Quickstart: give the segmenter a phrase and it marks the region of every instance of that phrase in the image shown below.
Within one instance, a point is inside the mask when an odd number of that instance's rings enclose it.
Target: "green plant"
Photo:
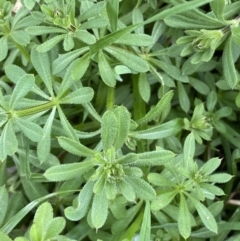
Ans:
[[[238,117],[240,104],[239,80],[240,30],[240,1],[212,0],[149,0],[145,1],[95,0],[22,0],[19,8],[14,7],[15,1],[0,0],[0,64],[2,68],[0,79],[0,239],[4,241],[79,241],[96,240],[109,241],[208,240],[215,241],[239,239],[240,217],[232,199],[239,189],[237,164],[240,158]]]

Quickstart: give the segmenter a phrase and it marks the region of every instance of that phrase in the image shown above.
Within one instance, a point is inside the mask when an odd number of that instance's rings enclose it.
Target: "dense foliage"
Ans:
[[[240,240],[240,215],[237,195],[239,191],[237,166],[240,159],[239,109],[240,105],[239,65],[240,43],[240,1],[236,0],[130,0],[30,0],[14,1],[0,0],[0,194],[0,241],[7,241],[132,241],[209,240],[213,241]]]

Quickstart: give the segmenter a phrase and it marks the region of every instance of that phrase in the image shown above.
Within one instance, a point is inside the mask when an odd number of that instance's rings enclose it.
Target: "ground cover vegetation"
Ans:
[[[0,224],[0,241],[7,241],[138,241],[175,241],[186,240],[235,241],[240,240],[239,184],[240,136],[239,129],[240,87],[239,81],[240,29],[240,0],[130,0],[30,0],[14,1],[0,0]]]

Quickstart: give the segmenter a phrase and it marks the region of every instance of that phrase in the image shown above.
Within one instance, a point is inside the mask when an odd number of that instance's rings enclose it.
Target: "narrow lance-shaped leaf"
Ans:
[[[120,191],[120,192],[126,199],[127,200],[131,202],[134,202],[136,198],[136,195],[132,186],[123,179],[124,180],[122,180],[118,183],[118,187]]]
[[[186,194],[192,202],[198,213],[204,225],[211,231],[215,233],[217,233],[218,229],[216,221],[210,211],[201,203],[195,198],[189,194],[186,193]]]
[[[107,218],[108,212],[108,200],[104,191],[103,191],[96,195],[95,195],[93,200],[91,212],[91,218],[93,226],[97,229],[101,228],[104,224]]]
[[[78,138],[75,131],[72,126],[68,121],[60,106],[57,106],[58,111],[61,123],[63,127],[63,128],[66,132],[69,137],[76,141],[78,141]]]
[[[146,201],[146,203],[144,211],[143,219],[140,231],[140,241],[143,241],[150,240],[151,232],[151,214],[150,205],[149,201]]]
[[[96,154],[96,151],[90,149],[81,144],[81,143],[66,137],[60,137],[59,136],[58,141],[60,145],[60,146],[69,152],[75,155],[87,157],[90,157]]]
[[[49,223],[43,237],[44,239],[42,240],[50,240],[54,238],[58,238],[57,237],[63,230],[65,226],[66,222],[64,218],[62,217],[55,217],[57,218],[53,218]]]
[[[37,47],[37,51],[42,52],[46,52],[53,48],[56,45],[62,40],[64,39],[66,34],[61,34],[63,35],[58,35],[46,41]]]
[[[135,71],[140,73],[143,72],[147,72],[149,69],[149,67],[146,61],[138,56],[127,50],[117,47],[110,46],[104,49],[107,52],[122,63],[131,69]]]
[[[117,31],[118,23],[119,6],[119,1],[117,0],[108,0],[107,3],[106,8],[107,12],[110,25],[112,32],[113,32]]]
[[[179,101],[181,108],[186,112],[188,112],[190,108],[190,102],[189,97],[186,90],[185,89],[184,85],[180,82],[178,81],[177,85],[178,89]]]
[[[148,102],[150,98],[151,90],[149,82],[147,78],[147,77],[146,73],[140,73],[139,76],[139,82],[138,86],[139,92],[142,98],[145,102]]]
[[[80,176],[93,168],[93,166],[92,162],[88,161],[83,161],[85,162],[67,164],[57,165],[59,166],[54,166],[48,169],[44,174],[44,175],[48,180],[53,181],[63,181],[75,178]]]
[[[89,87],[82,87],[72,92],[68,95],[63,98],[62,98],[58,101],[62,104],[83,104],[91,101],[93,97],[94,93],[93,89]]]
[[[117,150],[122,147],[122,146],[125,142],[127,140],[128,134],[130,127],[130,120],[131,120],[129,111],[123,106],[120,106],[113,110],[118,122],[117,123],[118,127],[117,128],[117,132],[115,141],[114,146],[116,150]]]
[[[23,76],[18,80],[16,85],[11,96],[10,103],[10,105],[13,109],[16,103],[23,97],[33,88],[35,79],[33,75],[27,74]]]
[[[155,198],[156,194],[155,190],[153,189],[151,185],[150,185],[145,181],[143,179],[135,178],[125,177],[124,180],[130,185],[131,185],[134,191],[139,198],[141,198],[145,200],[151,200]]]
[[[156,211],[161,209],[167,206],[174,198],[176,196],[178,191],[176,190],[172,190],[174,191],[168,191],[164,193],[159,194],[152,202],[151,205],[151,209]]]
[[[41,239],[48,224],[53,218],[53,210],[51,204],[47,202],[46,202],[42,204],[41,204],[37,210],[34,217],[34,222],[36,225],[38,236]]]
[[[55,27],[45,26],[34,26],[32,27],[28,27],[25,31],[31,35],[41,35],[45,34],[60,33],[67,33],[67,31],[63,29]]]
[[[155,41],[154,42],[154,38],[146,34],[142,34],[138,33],[140,34],[128,34],[124,35],[119,39],[115,42],[117,43],[126,45],[137,46],[146,46],[153,45]]]
[[[53,97],[52,79],[51,74],[51,70],[50,66],[51,66],[49,58],[47,53],[42,53],[37,51],[36,48],[33,48],[31,52],[31,57],[32,63],[34,67],[38,73],[48,90],[48,91]]]
[[[0,212],[0,226],[2,226],[3,221],[7,212],[8,206],[8,200],[9,202],[8,194],[7,190],[5,186],[1,187],[0,188],[0,203],[1,207]]]
[[[214,0],[216,1],[212,1],[210,4],[212,10],[214,14],[220,21],[224,21],[223,13],[224,13],[225,4],[225,0]]]
[[[51,113],[48,118],[44,126],[43,130],[43,134],[40,141],[38,143],[37,150],[37,154],[39,159],[41,163],[45,162],[49,156],[50,152],[51,144],[51,133],[52,125],[54,118],[56,110],[56,107],[54,107],[51,112]]]
[[[116,84],[116,76],[115,78],[114,73],[110,65],[106,59],[101,49],[98,53],[98,62],[99,72],[101,77],[105,84],[111,87],[114,87]]]
[[[174,159],[175,155],[173,152],[165,150],[156,150],[158,151],[153,151],[149,152],[141,153],[138,154],[139,159],[136,163],[136,165],[151,166],[161,165],[166,164]]]
[[[186,202],[184,195],[181,192],[180,194],[180,202],[179,206],[178,223],[178,228],[181,235],[184,239],[186,239],[190,236],[191,232],[191,219],[190,214],[187,203]]]
[[[8,50],[8,43],[7,38],[8,37],[4,36],[0,38],[0,61],[4,60],[7,56]]]
[[[78,198],[78,204],[76,208],[72,207],[70,207],[66,208],[64,212],[66,216],[69,220],[76,221],[80,220],[81,219],[86,216],[87,213],[90,206],[93,194],[93,186],[94,182],[90,180],[84,185],[84,186],[80,192]]]
[[[31,140],[35,142],[38,142],[41,138],[43,134],[43,131],[41,127],[35,123],[27,120],[25,119],[18,118],[17,120],[16,118],[16,123],[17,125],[24,134],[25,135]]]
[[[184,143],[184,152],[183,150],[184,158],[184,166],[187,170],[188,169],[193,167],[193,160],[195,152],[195,139],[193,133],[190,133],[187,137]]]
[[[177,119],[179,118],[172,120],[158,126],[153,127],[142,131],[135,132],[131,132],[131,136],[138,139],[154,139],[165,138],[176,134],[180,131],[181,131],[183,127],[183,123],[182,119]]]
[[[232,37],[230,36],[226,42],[223,53],[222,62],[223,60],[223,71],[225,80],[232,89],[235,87],[239,79],[238,74],[235,67],[233,58],[232,45]]]
[[[101,28],[107,26],[108,22],[108,20],[104,17],[99,17],[97,18],[96,18],[89,20],[88,21],[81,24],[79,28],[80,29],[86,29]]]
[[[174,93],[172,92],[174,91],[169,91],[169,92],[165,94],[157,104],[157,105],[150,110],[144,117],[138,120],[137,119],[137,124],[143,124],[153,120],[159,116],[163,110],[165,110],[168,105],[169,105]]]
[[[90,63],[90,54],[88,53],[84,55],[80,58],[74,61],[74,62],[71,73],[74,80],[78,80],[82,78],[82,77],[85,73]]]
[[[12,121],[9,121],[4,127],[4,128],[1,134],[0,141],[0,160],[4,161],[3,160],[8,156],[6,155],[12,155],[17,151],[18,147],[18,143],[15,132],[14,132],[13,128]]]
[[[91,45],[95,43],[96,43],[96,39],[94,35],[90,33],[86,30],[79,30],[74,33],[74,37],[78,38],[80,40],[85,43],[89,45]]]
[[[204,163],[199,170],[202,173],[207,176],[208,175],[215,171],[220,165],[221,163],[221,159],[217,158],[211,158],[211,159]]]
[[[16,31],[12,31],[10,35],[15,41],[18,44],[25,46],[30,42],[30,36],[23,30],[14,30]]]
[[[114,112],[109,110],[105,112],[102,118],[101,129],[101,135],[103,143],[103,147],[104,151],[107,151],[113,145],[117,135],[118,129],[118,121],[115,114],[113,113]]]
[[[168,186],[171,187],[175,186],[175,183],[169,180],[168,178],[161,174],[157,173],[150,173],[147,178],[149,182],[157,186],[168,187]]]
[[[23,69],[16,65],[10,64],[5,67],[5,72],[7,76],[13,83],[17,84],[18,81],[25,75],[26,75],[26,73]]]

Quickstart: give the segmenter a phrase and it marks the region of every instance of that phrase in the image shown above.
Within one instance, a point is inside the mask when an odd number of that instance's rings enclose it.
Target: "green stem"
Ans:
[[[107,101],[106,106],[108,110],[113,108],[114,107],[115,99],[115,88],[113,87],[108,87],[107,97]]]
[[[50,109],[57,105],[57,101],[55,100],[51,100],[53,101],[50,101],[41,105],[35,106],[30,108],[17,111],[13,111],[15,112],[13,113],[19,117],[22,117],[31,115],[45,111]]]
[[[16,42],[12,37],[10,34],[11,34],[11,31],[7,25],[4,25],[3,28],[5,32],[14,44],[19,50],[26,59],[30,62],[31,62],[31,59],[29,54],[25,48],[21,45]]]

